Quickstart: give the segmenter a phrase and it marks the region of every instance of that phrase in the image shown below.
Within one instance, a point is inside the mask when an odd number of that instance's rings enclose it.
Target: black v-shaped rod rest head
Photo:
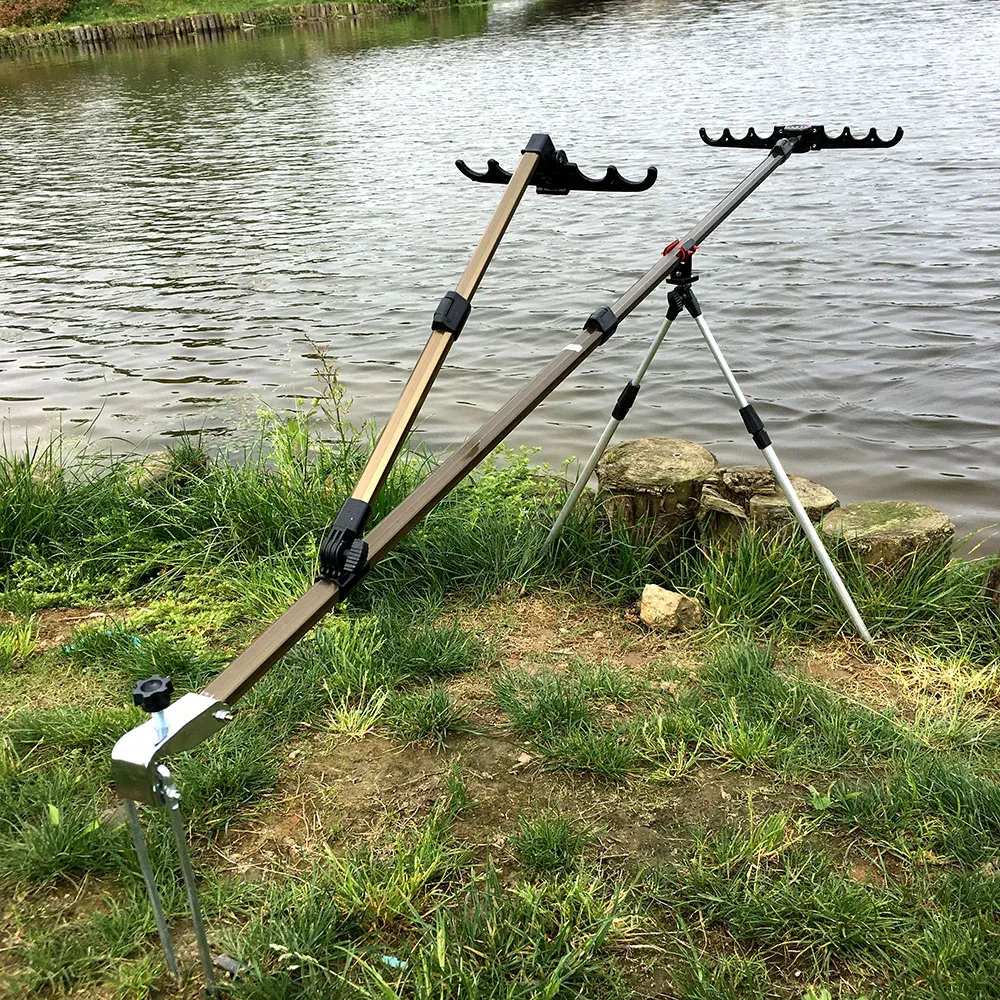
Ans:
[[[609,166],[602,178],[587,177],[574,162],[569,162],[565,151],[555,149],[546,135],[538,134],[533,136],[528,148],[522,152],[539,152],[540,158],[530,183],[535,186],[539,194],[564,195],[574,190],[621,192],[637,192],[649,189],[657,180],[657,170],[655,166],[648,167],[645,178],[636,182],[623,177],[615,166]],[[475,171],[462,160],[457,160],[456,165],[462,174],[472,180],[483,183],[507,184],[511,180],[512,173],[503,169],[495,159],[489,159],[486,172]]]
[[[903,137],[903,129],[897,126],[894,135],[888,139],[881,138],[873,127],[864,136],[855,137],[847,127],[838,135],[827,135],[823,125],[809,125],[787,126],[774,126],[770,136],[759,136],[751,126],[743,138],[734,137],[729,128],[725,128],[718,139],[710,138],[705,128],[700,129],[700,136],[707,145],[748,148],[773,148],[780,140],[799,140],[794,143],[793,152],[799,153],[830,148],[842,149],[887,148],[896,145]]]

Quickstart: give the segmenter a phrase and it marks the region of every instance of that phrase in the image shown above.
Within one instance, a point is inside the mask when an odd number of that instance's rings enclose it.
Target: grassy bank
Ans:
[[[731,550],[690,552],[668,567],[653,568],[648,549],[608,530],[594,510],[579,512],[553,556],[539,546],[565,494],[519,454],[505,454],[455,491],[371,576],[346,607],[309,636],[241,704],[237,722],[177,765],[213,947],[239,957],[248,971],[225,989],[242,998],[374,997],[533,1000],[538,997],[823,998],[986,1000],[1000,989],[1000,874],[998,619],[978,593],[986,565],[958,563],[869,582],[855,565],[841,567],[880,643],[872,652],[839,635],[839,614],[803,545],[749,535]],[[127,697],[136,677],[169,672],[179,690],[196,689],[312,581],[317,539],[359,473],[371,439],[333,414],[337,440],[320,441],[308,412],[263,422],[259,440],[233,463],[185,443],[154,476],[125,460],[63,461],[54,450],[0,462],[0,980],[12,996],[141,997],[170,988],[108,773],[110,744],[137,719]],[[679,639],[645,631],[630,609],[644,582],[664,582],[703,600],[708,625]],[[189,971],[196,965],[163,815],[149,814],[151,849]],[[392,475],[374,513],[381,518],[434,466],[432,457],[413,453]]]
[[[122,25],[137,22],[172,21],[205,15],[231,15],[252,12],[253,16],[243,19],[253,24],[289,24],[296,20],[308,18],[356,16],[373,16],[409,12],[432,6],[454,6],[474,2],[469,0],[370,0],[358,3],[328,4],[290,4],[285,0],[254,0],[248,5],[247,0],[74,0],[0,0],[0,33],[11,35],[24,31],[45,32],[85,25],[92,26]],[[238,22],[230,25],[223,21],[205,27],[212,30],[241,26]],[[179,27],[198,31],[198,25],[186,21]]]

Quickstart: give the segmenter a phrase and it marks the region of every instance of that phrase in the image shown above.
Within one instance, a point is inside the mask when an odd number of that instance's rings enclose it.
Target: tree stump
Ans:
[[[703,483],[718,468],[715,456],[697,443],[675,439],[645,438],[620,444],[606,451],[597,468],[599,488],[605,513],[611,521],[618,521],[656,537],[659,548],[675,549],[682,539],[686,527],[693,525]]]
[[[822,521],[821,532],[830,539],[844,541],[863,564],[870,568],[888,571],[907,568],[920,558],[948,558],[955,527],[946,515],[926,505],[901,501],[876,501],[854,504],[833,510]]]
[[[731,542],[738,538],[746,526],[771,532],[796,523],[792,510],[769,468],[756,466],[735,466],[720,469],[704,483],[697,514],[699,529],[703,540],[717,542]],[[818,523],[824,515],[839,505],[836,495],[824,486],[796,475],[790,475],[790,480],[811,521]]]

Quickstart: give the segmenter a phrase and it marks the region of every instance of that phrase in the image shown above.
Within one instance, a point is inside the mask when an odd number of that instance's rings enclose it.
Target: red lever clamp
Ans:
[[[700,245],[692,244],[688,247],[681,244],[680,240],[674,239],[663,251],[662,255],[666,256],[676,249],[678,252],[679,261],[685,261],[695,253],[698,249]]]

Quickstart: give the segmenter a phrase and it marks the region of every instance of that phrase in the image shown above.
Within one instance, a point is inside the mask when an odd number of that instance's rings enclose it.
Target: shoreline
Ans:
[[[409,4],[367,2],[355,3],[317,3],[266,7],[234,12],[189,14],[176,17],[47,27],[0,35],[0,56],[45,48],[58,49],[74,47],[83,50],[102,51],[115,48],[124,43],[132,44],[169,39],[214,38],[259,27],[270,27],[349,20],[380,20],[421,10],[462,5],[448,0],[426,0]]]

